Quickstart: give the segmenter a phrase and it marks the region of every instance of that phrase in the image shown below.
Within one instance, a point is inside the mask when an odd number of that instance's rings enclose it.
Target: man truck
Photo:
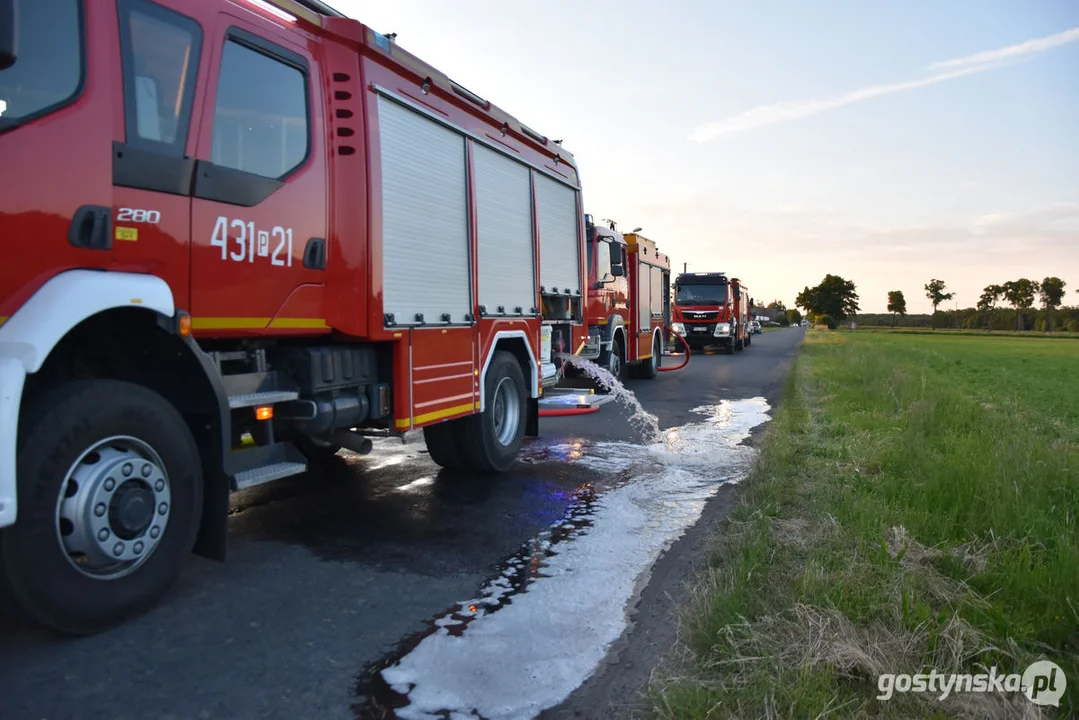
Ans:
[[[728,279],[724,272],[695,272],[679,274],[675,280],[673,332],[683,336],[691,348],[699,350],[711,346],[719,346],[727,355],[742,350],[751,344],[752,340],[749,324],[752,302],[747,290],[736,277]]]
[[[230,493],[299,473],[342,448],[367,453],[372,438],[422,429],[432,458],[443,467],[495,474],[511,466],[526,434],[536,435],[541,388],[557,380],[549,337],[585,343],[584,223],[577,167],[571,153],[373,30],[314,0],[0,0],[0,155],[3,159],[0,229],[5,255],[0,265],[0,571],[15,600],[42,623],[70,633],[92,633],[148,609],[172,585],[188,552],[224,561]]]

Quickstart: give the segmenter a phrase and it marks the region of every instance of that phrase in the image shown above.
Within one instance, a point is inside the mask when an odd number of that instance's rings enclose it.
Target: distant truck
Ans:
[[[738,278],[728,279],[725,273],[719,272],[680,273],[675,280],[675,304],[671,329],[685,338],[691,349],[700,349],[718,344],[728,354],[740,351],[751,344],[752,340],[749,323],[752,300]]]
[[[670,262],[667,256],[659,252],[655,242],[635,232],[622,234],[611,228],[596,224],[592,216],[585,214],[588,278],[585,317],[589,337],[577,355],[596,361],[619,380],[627,374],[644,379],[652,379],[657,376],[666,343],[665,330],[671,322],[670,291]]]

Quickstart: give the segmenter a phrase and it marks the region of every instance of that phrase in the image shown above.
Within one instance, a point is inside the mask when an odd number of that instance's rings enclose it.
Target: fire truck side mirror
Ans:
[[[611,265],[611,274],[614,277],[622,277],[625,275],[624,266],[620,265]]]
[[[4,70],[12,66],[16,60],[18,40],[17,23],[16,0],[0,0],[0,70]]]

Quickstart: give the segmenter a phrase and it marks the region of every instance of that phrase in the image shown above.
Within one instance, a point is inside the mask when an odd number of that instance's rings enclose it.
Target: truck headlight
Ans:
[[[676,323],[671,324],[670,328],[673,333],[684,336],[685,334],[685,327],[683,323]]]
[[[714,336],[717,337],[725,336],[730,334],[731,328],[730,323],[718,323],[714,331]]]

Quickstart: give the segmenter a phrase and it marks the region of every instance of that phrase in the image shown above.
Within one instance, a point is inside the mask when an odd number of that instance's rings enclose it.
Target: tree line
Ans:
[[[932,314],[908,314],[906,300],[902,290],[892,290],[887,293],[887,314],[859,314],[858,297],[854,282],[829,273],[820,284],[813,288],[807,287],[796,297],[796,305],[805,309],[810,321],[835,327],[837,323],[856,316],[861,324],[935,328],[941,326],[969,329],[1054,331],[1060,329],[1079,333],[1079,307],[1063,306],[1067,282],[1053,275],[1040,281],[1023,278],[986,286],[976,306],[954,311],[937,311],[940,304],[955,297],[947,289],[945,281],[934,277],[923,288],[933,307]]]

